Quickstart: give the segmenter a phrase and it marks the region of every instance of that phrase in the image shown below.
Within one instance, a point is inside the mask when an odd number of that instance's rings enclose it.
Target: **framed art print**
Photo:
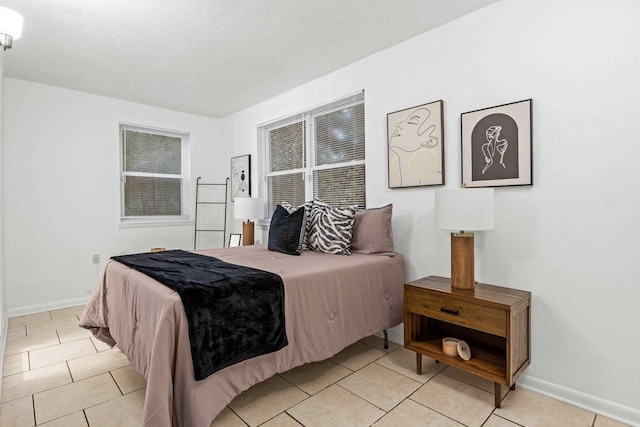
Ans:
[[[486,187],[532,185],[532,99],[525,100],[464,113],[461,114],[462,157],[462,187]]]
[[[251,170],[250,172],[251,158],[250,154],[231,158],[231,200],[233,201],[237,197],[251,197]]]
[[[388,168],[388,188],[398,188],[437,185],[445,184],[444,171],[444,161],[443,100],[433,102],[413,107],[387,114]]]
[[[241,242],[241,237],[243,236],[239,233],[230,233],[229,236],[228,243],[227,247],[236,247],[240,246]]]

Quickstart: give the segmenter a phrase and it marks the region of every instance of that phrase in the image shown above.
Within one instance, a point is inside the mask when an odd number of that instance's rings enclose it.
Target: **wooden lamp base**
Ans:
[[[243,222],[242,231],[243,229],[242,236],[242,244],[243,246],[250,245],[254,245],[254,222],[250,221],[245,221],[247,222]]]
[[[475,281],[474,278],[474,233],[469,233],[461,232],[459,233],[451,233],[451,286],[460,289],[473,289]]]

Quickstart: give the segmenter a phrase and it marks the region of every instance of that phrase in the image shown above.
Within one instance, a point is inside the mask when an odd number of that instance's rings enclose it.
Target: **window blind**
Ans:
[[[125,171],[167,174],[181,174],[181,138],[135,131],[129,130],[125,130],[124,140],[125,150]]]
[[[364,92],[261,128],[261,132],[264,136],[265,157],[264,170],[268,211],[269,215],[275,210],[276,205],[285,202],[298,206],[316,197],[332,205],[356,205],[363,208],[366,206],[365,171]]]
[[[185,215],[185,165],[186,159],[184,154],[187,135],[178,133],[131,126],[120,124],[122,151],[121,183],[122,201],[121,215],[123,219],[162,217],[179,217]]]

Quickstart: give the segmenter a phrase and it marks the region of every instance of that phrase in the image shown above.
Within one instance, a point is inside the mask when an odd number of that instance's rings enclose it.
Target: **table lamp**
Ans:
[[[263,218],[264,204],[263,200],[259,198],[243,197],[236,197],[234,200],[234,217],[237,219],[247,220],[243,222],[242,237],[242,245],[254,245],[254,223],[251,219]]]
[[[466,189],[441,189],[435,191],[435,226],[442,229],[461,230],[451,234],[451,286],[460,289],[473,289],[475,284],[474,273],[474,235],[471,231],[489,230],[494,228],[494,188],[472,189]]]

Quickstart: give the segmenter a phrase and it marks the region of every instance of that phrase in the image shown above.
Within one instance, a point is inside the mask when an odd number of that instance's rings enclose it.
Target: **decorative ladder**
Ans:
[[[229,178],[226,178],[225,183],[206,183],[200,182],[201,177],[198,177],[196,181],[196,198],[195,207],[194,230],[194,250],[197,249],[197,243],[198,233],[205,232],[213,232],[222,233],[222,247],[224,247],[225,243],[227,220],[227,206],[228,194]],[[224,212],[222,228],[198,228],[198,214],[199,208],[203,205],[223,205]],[[203,201],[201,192],[204,187],[212,187],[216,189],[224,186],[224,200],[220,200],[220,198],[207,199]],[[221,193],[223,191],[216,191],[215,194]]]

